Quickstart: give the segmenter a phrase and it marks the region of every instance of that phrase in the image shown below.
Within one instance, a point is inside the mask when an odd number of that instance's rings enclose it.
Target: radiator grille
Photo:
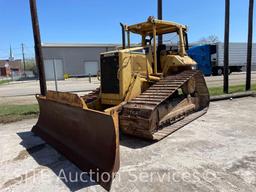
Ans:
[[[117,53],[110,56],[106,55],[101,55],[101,85],[102,93],[108,93],[119,94],[119,80],[117,79],[117,75],[119,67],[119,60],[118,53]]]

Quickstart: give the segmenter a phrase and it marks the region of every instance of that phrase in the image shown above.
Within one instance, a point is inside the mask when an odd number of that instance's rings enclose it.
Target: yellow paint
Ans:
[[[140,76],[136,76],[133,82],[127,92],[125,100],[126,101],[132,100],[131,99],[136,97],[140,95],[141,93],[141,86],[142,82],[140,78]]]
[[[192,67],[196,62],[187,55],[185,48],[185,40],[184,35],[187,30],[186,26],[173,22],[158,20],[151,17],[145,22],[128,26],[126,24],[125,28],[128,38],[128,48],[118,50],[119,62],[117,77],[119,81],[119,86],[120,90],[118,94],[101,93],[100,96],[102,104],[113,105],[118,105],[124,101],[128,101],[139,95],[143,91],[145,87],[149,87],[150,83],[159,81],[161,76],[166,76],[174,72],[181,71]],[[178,52],[163,50],[160,55],[160,62],[161,70],[157,68],[157,46],[156,37],[159,35],[168,33],[177,33],[179,40]],[[133,33],[141,35],[141,39],[142,45],[136,47],[130,48],[130,34]],[[148,45],[146,39],[152,39],[152,45]],[[114,51],[102,54],[110,54]]]

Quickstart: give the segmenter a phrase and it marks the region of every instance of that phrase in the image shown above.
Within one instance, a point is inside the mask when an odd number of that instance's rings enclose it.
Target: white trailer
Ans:
[[[230,43],[229,48],[229,69],[230,73],[242,71],[242,68],[246,67],[247,61],[247,43]],[[211,59],[212,61],[212,70],[213,74],[218,75],[219,75],[223,74],[224,68],[223,70],[224,64],[224,43],[217,43],[216,46],[216,54],[213,54]],[[256,44],[253,44],[252,59],[252,68],[256,70]]]

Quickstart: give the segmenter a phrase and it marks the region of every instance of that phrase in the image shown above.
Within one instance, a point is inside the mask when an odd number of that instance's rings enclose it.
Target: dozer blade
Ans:
[[[119,145],[118,118],[117,114],[110,115],[105,113],[88,109],[81,98],[76,95],[68,93],[53,92],[49,91],[46,97],[41,96],[37,96],[38,104],[39,102],[40,112],[38,123],[33,127],[32,131],[43,139],[55,148],[75,164],[83,171],[91,174],[93,180],[94,180],[107,190],[110,190],[112,181],[116,172],[119,170]]]

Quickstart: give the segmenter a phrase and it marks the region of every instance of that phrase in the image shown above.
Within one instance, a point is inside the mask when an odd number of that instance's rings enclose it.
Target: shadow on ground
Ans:
[[[67,186],[70,191],[76,191],[92,186],[97,185],[97,183],[90,181],[90,177],[82,172],[81,170],[59,153],[52,147],[44,142],[41,138],[37,136],[33,132],[27,131],[29,132],[21,132],[16,134],[22,139],[21,144],[26,150],[21,151],[16,158],[16,160],[20,160],[24,159],[30,155],[41,167],[46,167],[52,170],[61,181]],[[155,143],[155,142],[150,141],[122,134],[120,134],[120,144],[123,146],[128,147],[132,149],[143,148],[151,145]],[[78,175],[78,180],[74,182],[74,180]]]
[[[120,145],[134,149],[142,148],[155,144],[153,143],[157,143],[154,141],[152,141],[144,139],[139,138],[132,136],[126,135],[122,133],[120,133]]]
[[[17,135],[22,139],[21,145],[26,149],[25,152],[29,155],[34,158],[34,159],[39,165],[47,167],[53,171],[64,184],[68,187],[70,191],[75,191],[91,186],[98,184],[89,180],[91,179],[72,163],[50,146],[38,137],[31,132],[21,132]],[[22,154],[18,154],[17,158],[22,158],[26,155]],[[78,176],[78,181],[74,181],[75,177]]]

